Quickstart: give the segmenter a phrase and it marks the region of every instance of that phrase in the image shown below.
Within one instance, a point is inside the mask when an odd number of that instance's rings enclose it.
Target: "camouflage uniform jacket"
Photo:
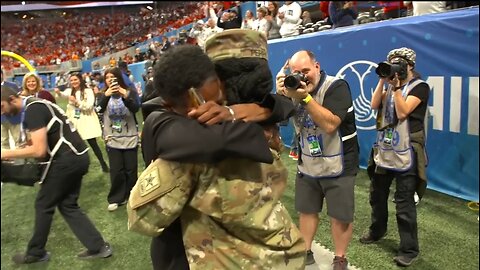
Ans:
[[[228,159],[214,165],[180,163],[158,160],[160,174],[169,175],[176,180],[174,189],[165,188],[160,196],[145,203],[139,203],[138,190],[146,186],[139,181],[133,190],[127,208],[129,215],[129,229],[143,233],[154,230],[157,236],[180,215],[183,232],[183,239],[190,269],[304,269],[305,251],[305,243],[287,210],[280,200],[287,183],[287,171],[276,152],[272,151],[275,157],[273,164],[260,163],[244,159]]]

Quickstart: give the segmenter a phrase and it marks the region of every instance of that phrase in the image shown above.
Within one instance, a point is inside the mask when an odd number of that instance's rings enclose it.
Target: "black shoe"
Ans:
[[[309,251],[308,249],[306,257],[305,265],[310,265],[315,264],[315,261],[313,253],[310,249]]]
[[[379,237],[375,237],[369,232],[365,233],[360,239],[360,242],[363,244],[370,244],[379,241],[384,236]]]
[[[76,256],[80,259],[85,259],[85,260],[97,258],[106,258],[111,256],[113,252],[111,247],[109,243],[108,242],[104,242],[106,243],[100,248],[100,250],[95,252],[87,250],[80,253]]]
[[[418,259],[418,256],[411,258],[413,257],[409,257],[402,255],[403,256],[398,256],[394,257],[394,261],[400,266],[407,267],[411,265],[413,263]]]
[[[47,251],[43,257],[39,257],[26,254],[26,253],[21,252],[16,254],[12,257],[13,262],[17,264],[30,264],[40,262],[48,261],[50,257],[50,253],[48,252]]]
[[[333,270],[347,270],[348,262],[346,258],[342,256],[343,257],[337,256],[335,256],[333,260],[332,266],[333,264]]]

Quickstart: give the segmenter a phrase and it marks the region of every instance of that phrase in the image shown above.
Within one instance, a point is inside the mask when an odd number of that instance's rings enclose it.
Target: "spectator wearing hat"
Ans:
[[[377,138],[373,148],[367,170],[371,180],[370,193],[370,204],[372,208],[371,224],[367,232],[359,239],[362,244],[370,244],[381,240],[387,232],[388,210],[388,200],[391,184],[394,178],[396,182],[396,189],[394,196],[396,207],[396,215],[400,244],[394,260],[399,266],[410,266],[419,256],[417,213],[414,198],[415,191],[421,199],[425,191],[426,185],[426,176],[425,121],[428,105],[430,87],[415,70],[416,58],[416,52],[409,48],[403,47],[389,51],[387,58],[389,65],[396,65],[400,70],[394,74],[383,74],[389,72],[379,72],[381,67],[377,68],[377,73],[381,76],[372,97],[371,103],[372,109],[378,110],[377,123]]]

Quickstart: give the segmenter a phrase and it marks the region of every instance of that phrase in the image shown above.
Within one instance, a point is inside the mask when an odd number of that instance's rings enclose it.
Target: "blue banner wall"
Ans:
[[[354,104],[360,145],[361,167],[366,168],[369,153],[375,137],[375,122],[376,112],[370,109],[370,99],[378,81],[375,69],[378,63],[386,60],[386,56],[391,49],[402,47],[409,47],[416,51],[417,57],[416,69],[431,87],[427,136],[427,148],[429,159],[428,173],[428,188],[468,200],[479,201],[479,131],[478,127],[479,103],[479,8],[467,9],[379,22],[302,35],[297,37],[269,41],[269,64],[274,76],[292,54],[301,49],[311,50],[316,56],[322,68],[327,74],[339,76],[347,80],[351,88]],[[282,137],[286,145],[290,145],[293,131],[290,125],[282,128]]]

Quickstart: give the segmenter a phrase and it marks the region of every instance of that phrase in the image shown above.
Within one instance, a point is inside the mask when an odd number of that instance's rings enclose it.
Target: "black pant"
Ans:
[[[188,270],[189,268],[188,262],[186,257],[185,250],[183,243],[180,219],[179,218],[169,225],[161,235],[152,239],[151,246],[151,257],[153,268],[155,270]]]
[[[88,139],[87,141],[94,153],[97,158],[102,166],[106,165],[105,161],[103,157],[103,155],[100,149],[96,140],[96,138],[90,138],[92,139]]]
[[[417,214],[414,199],[414,194],[419,180],[416,173],[416,162],[411,169],[402,173],[392,171],[388,171],[387,174],[375,174],[371,180],[370,193],[370,203],[372,210],[370,232],[374,238],[380,238],[387,232],[388,212],[388,200],[391,184],[394,177],[396,180],[396,190],[394,195],[396,206],[396,215],[398,230],[400,238],[400,245],[398,255],[401,256],[416,257],[419,252],[417,221]]]
[[[138,163],[137,148],[131,149],[118,149],[107,147],[107,151],[109,159],[111,187],[107,199],[109,203],[122,203],[128,199],[131,191],[137,180]]]
[[[89,158],[88,153],[78,156],[71,152],[53,161],[45,180],[41,185],[40,191],[38,192],[35,204],[35,223],[34,232],[27,249],[27,254],[42,257],[46,252],[45,247],[50,230],[56,206],[75,235],[88,250],[94,251],[98,251],[104,243],[104,241],[101,235],[86,215],[82,211],[77,202],[79,196],[83,175],[88,172],[89,162]]]

